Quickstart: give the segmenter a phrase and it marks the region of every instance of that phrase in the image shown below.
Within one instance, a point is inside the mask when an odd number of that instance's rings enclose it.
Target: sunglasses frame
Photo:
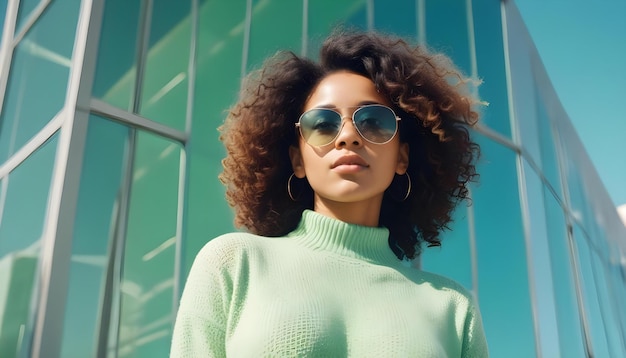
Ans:
[[[328,145],[334,142],[341,132],[345,124],[344,118],[350,118],[354,127],[360,136],[362,138],[369,143],[382,145],[390,142],[397,134],[399,130],[399,123],[401,119],[390,107],[380,104],[366,104],[368,105],[356,106],[347,108],[356,108],[356,109],[351,116],[342,116],[340,112],[333,108],[329,108],[317,107],[309,109],[300,115],[298,122],[295,123],[295,127],[298,128],[298,131],[307,144],[316,147],[320,147]],[[382,107],[390,111],[395,118],[395,130],[392,136],[387,140],[383,142],[375,142],[366,138],[356,124],[354,117],[359,111],[365,108],[370,108],[373,107]],[[335,136],[327,143],[318,145],[310,144],[303,134],[301,123],[303,116],[313,110],[326,110],[334,112],[338,114],[341,120],[341,124]]]

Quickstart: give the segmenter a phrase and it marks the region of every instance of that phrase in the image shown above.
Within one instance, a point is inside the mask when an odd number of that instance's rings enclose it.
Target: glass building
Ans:
[[[233,213],[224,200],[224,189],[217,178],[224,152],[216,129],[225,118],[225,111],[236,99],[241,78],[280,48],[315,58],[321,40],[338,24],[399,34],[449,56],[469,76],[483,81],[478,93],[486,103],[481,126],[473,133],[484,150],[479,165],[480,183],[472,187],[472,206],[459,206],[452,229],[444,235],[443,248],[425,249],[418,265],[453,278],[471,290],[479,301],[492,357],[626,357],[626,231],[553,89],[513,1],[492,0],[141,0],[7,0],[0,2],[2,33],[0,56],[0,357],[166,357],[179,296],[194,255],[210,238],[232,230]]]

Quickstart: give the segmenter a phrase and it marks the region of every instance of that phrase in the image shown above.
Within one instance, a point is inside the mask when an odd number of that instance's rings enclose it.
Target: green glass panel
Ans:
[[[579,273],[583,292],[584,304],[588,325],[592,342],[591,344],[594,357],[610,357],[606,331],[600,307],[595,279],[592,270],[591,256],[595,254],[583,232],[578,225],[573,225],[573,234],[577,250],[577,256],[579,264]]]
[[[443,53],[450,57],[456,65],[467,75],[471,74],[470,46],[469,42],[466,0],[438,0],[438,1],[425,1],[426,31],[426,43],[432,50]]]
[[[145,117],[183,131],[185,130],[185,125],[188,91],[188,75],[189,57],[191,49],[191,30],[190,1],[170,0],[158,0],[153,2],[149,44],[145,66],[142,91],[141,103],[139,112]]]
[[[322,42],[335,28],[339,27],[367,29],[367,0],[348,0],[344,1],[324,0],[318,0],[316,1],[309,1],[307,10],[308,18],[308,34],[307,55],[312,58],[317,58],[319,49]]]
[[[578,224],[583,226],[588,232],[595,226],[594,219],[594,214],[590,209],[589,201],[587,197],[587,193],[591,189],[584,184],[585,177],[579,168],[579,164],[574,156],[567,154],[576,151],[570,151],[569,143],[562,141],[565,165],[565,169],[564,173],[567,187],[569,202],[572,210],[571,212],[573,217]],[[597,240],[593,237],[590,238],[597,244]]]
[[[443,233],[441,247],[424,247],[421,257],[422,268],[426,271],[434,272],[445,276],[451,278],[460,283],[469,290],[473,290],[470,238],[468,223],[468,209],[467,203],[461,203],[454,212],[453,221],[450,226],[450,230]]]
[[[606,277],[606,271],[608,264],[605,256],[601,256],[593,250],[590,259],[590,263],[595,282],[595,286],[599,304],[600,311],[605,329],[608,348],[611,357],[615,357],[624,356],[626,347],[622,345],[619,317],[619,310],[614,301],[614,295]],[[623,306],[623,301],[616,304]],[[603,238],[603,243],[607,238]]]
[[[221,234],[233,230],[233,215],[225,200],[224,187],[217,178],[222,169],[221,161],[226,154],[219,139],[217,128],[224,120],[227,114],[226,110],[236,101],[240,82],[242,50],[243,46],[243,22],[245,18],[246,1],[237,1],[206,1],[200,5],[197,58],[196,81],[192,127],[188,156],[189,174],[187,184],[188,191],[186,207],[186,230],[182,276],[185,277],[197,252],[209,240]]]
[[[39,4],[44,2],[44,0],[20,0],[19,3],[18,13],[16,25],[15,29],[17,34],[24,27],[26,20],[33,15],[33,11]]]
[[[490,104],[483,108],[482,123],[492,129],[507,137],[511,137],[511,127],[509,116],[506,76],[503,42],[501,11],[501,5],[499,1],[471,1],[472,6],[476,57],[478,76],[483,82],[479,88],[481,100],[485,101]]]
[[[529,284],[526,248],[519,195],[516,164],[517,158],[516,153],[477,133],[473,133],[475,138],[481,146],[483,152],[477,169],[480,174],[480,183],[474,186],[472,191],[475,214],[476,243],[478,260],[478,296],[491,356],[497,357],[525,358],[536,356],[533,322]]]
[[[542,173],[559,196],[563,195],[559,170],[559,164],[556,152],[556,147],[557,143],[553,134],[552,121],[549,119],[545,103],[538,95],[536,91],[537,97],[535,101],[536,107],[536,121],[538,129],[537,134],[540,145],[541,161],[541,165]]]
[[[113,0],[107,0],[105,3],[94,83],[92,91],[93,96],[117,107],[128,110],[132,110],[136,78],[136,47],[141,1]]]
[[[128,127],[96,116],[90,116],[81,176],[73,240],[68,292],[63,332],[62,357],[87,357],[95,355],[100,324],[100,315],[106,312],[104,299],[105,281],[108,265],[112,264],[110,255],[111,245],[115,237],[118,221],[120,198],[127,161],[128,143],[130,131]]]
[[[36,270],[46,216],[49,192],[56,152],[58,137],[55,135],[9,174],[3,178],[0,187],[1,192],[0,197],[0,351],[3,357],[27,356],[27,350],[33,328],[29,320],[34,313],[30,311],[31,297],[36,294],[35,283],[37,279]]]
[[[64,105],[76,25],[79,0],[58,0],[51,3],[43,14],[17,46],[14,53],[0,120],[0,162],[4,161],[18,150],[48,123],[61,109]]]
[[[259,68],[265,59],[280,50],[290,50],[296,53],[300,53],[302,45],[302,16],[303,12],[302,7],[303,3],[301,1],[279,0],[254,0],[252,10],[249,51],[247,60],[248,70]]]
[[[1,0],[0,3],[0,28],[4,29],[4,22],[6,15],[7,4],[7,0]]]
[[[177,216],[181,151],[180,145],[149,133],[137,132],[136,147],[128,219],[128,224],[124,252],[119,321],[119,339],[117,345],[117,354],[121,357],[149,357],[164,356],[169,349],[173,319],[176,309],[173,305]]]
[[[626,302],[626,265],[619,262],[613,261],[609,262],[610,272],[608,280],[610,280],[610,285],[612,289],[612,297],[617,308],[618,314],[617,320],[621,323],[620,331],[623,342],[626,342],[626,306],[621,303]],[[623,350],[626,356],[626,345]]]
[[[416,4],[416,0],[398,0],[391,2],[384,0],[374,0],[374,28],[385,33],[391,33],[405,37],[408,41],[416,42],[417,38],[417,32],[418,24]]]
[[[560,351],[556,309],[555,304],[554,282],[550,255],[549,242],[550,238],[547,227],[547,213],[544,201],[543,182],[524,157],[521,162],[522,168],[524,189],[522,192],[525,196],[523,201],[526,207],[526,232],[529,242],[529,251],[531,270],[534,299],[541,355],[549,357],[556,357],[561,356]]]
[[[570,254],[572,252],[567,234],[567,227],[562,209],[549,190],[544,187],[544,199],[546,215],[546,225],[549,237],[548,241],[551,267],[553,276],[554,292],[556,307],[557,322],[559,333],[559,344],[562,357],[585,357],[583,330],[577,302],[572,260]]]

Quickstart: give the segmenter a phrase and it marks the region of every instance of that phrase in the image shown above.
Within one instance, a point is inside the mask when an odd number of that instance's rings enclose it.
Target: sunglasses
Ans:
[[[384,144],[392,140],[398,129],[398,123],[401,119],[394,113],[392,109],[383,105],[374,104],[362,106],[355,110],[352,116],[352,121],[354,126],[360,135],[367,141],[376,144]],[[299,128],[300,134],[307,143],[312,146],[323,146],[331,143],[336,139],[344,125],[343,118],[340,113],[332,109],[322,108],[313,108],[303,113],[295,125]]]

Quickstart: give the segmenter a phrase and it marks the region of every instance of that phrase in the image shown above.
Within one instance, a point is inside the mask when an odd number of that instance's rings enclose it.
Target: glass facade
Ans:
[[[363,0],[336,1],[324,0],[141,0],[10,0],[0,3],[3,30],[0,61],[0,357],[166,357],[182,285],[196,253],[210,239],[231,230],[233,214],[224,199],[224,189],[217,178],[224,152],[216,129],[225,118],[225,110],[236,100],[241,78],[281,48],[315,58],[322,39],[337,26],[394,32],[448,55],[469,77],[482,80],[479,96],[486,102],[481,125],[473,133],[484,152],[479,162],[480,182],[471,188],[472,205],[458,207],[451,230],[445,233],[442,248],[425,249],[419,263],[423,269],[447,275],[471,290],[479,302],[492,357],[624,357],[626,351],[626,231],[555,94],[513,1],[487,0],[401,1]]]

